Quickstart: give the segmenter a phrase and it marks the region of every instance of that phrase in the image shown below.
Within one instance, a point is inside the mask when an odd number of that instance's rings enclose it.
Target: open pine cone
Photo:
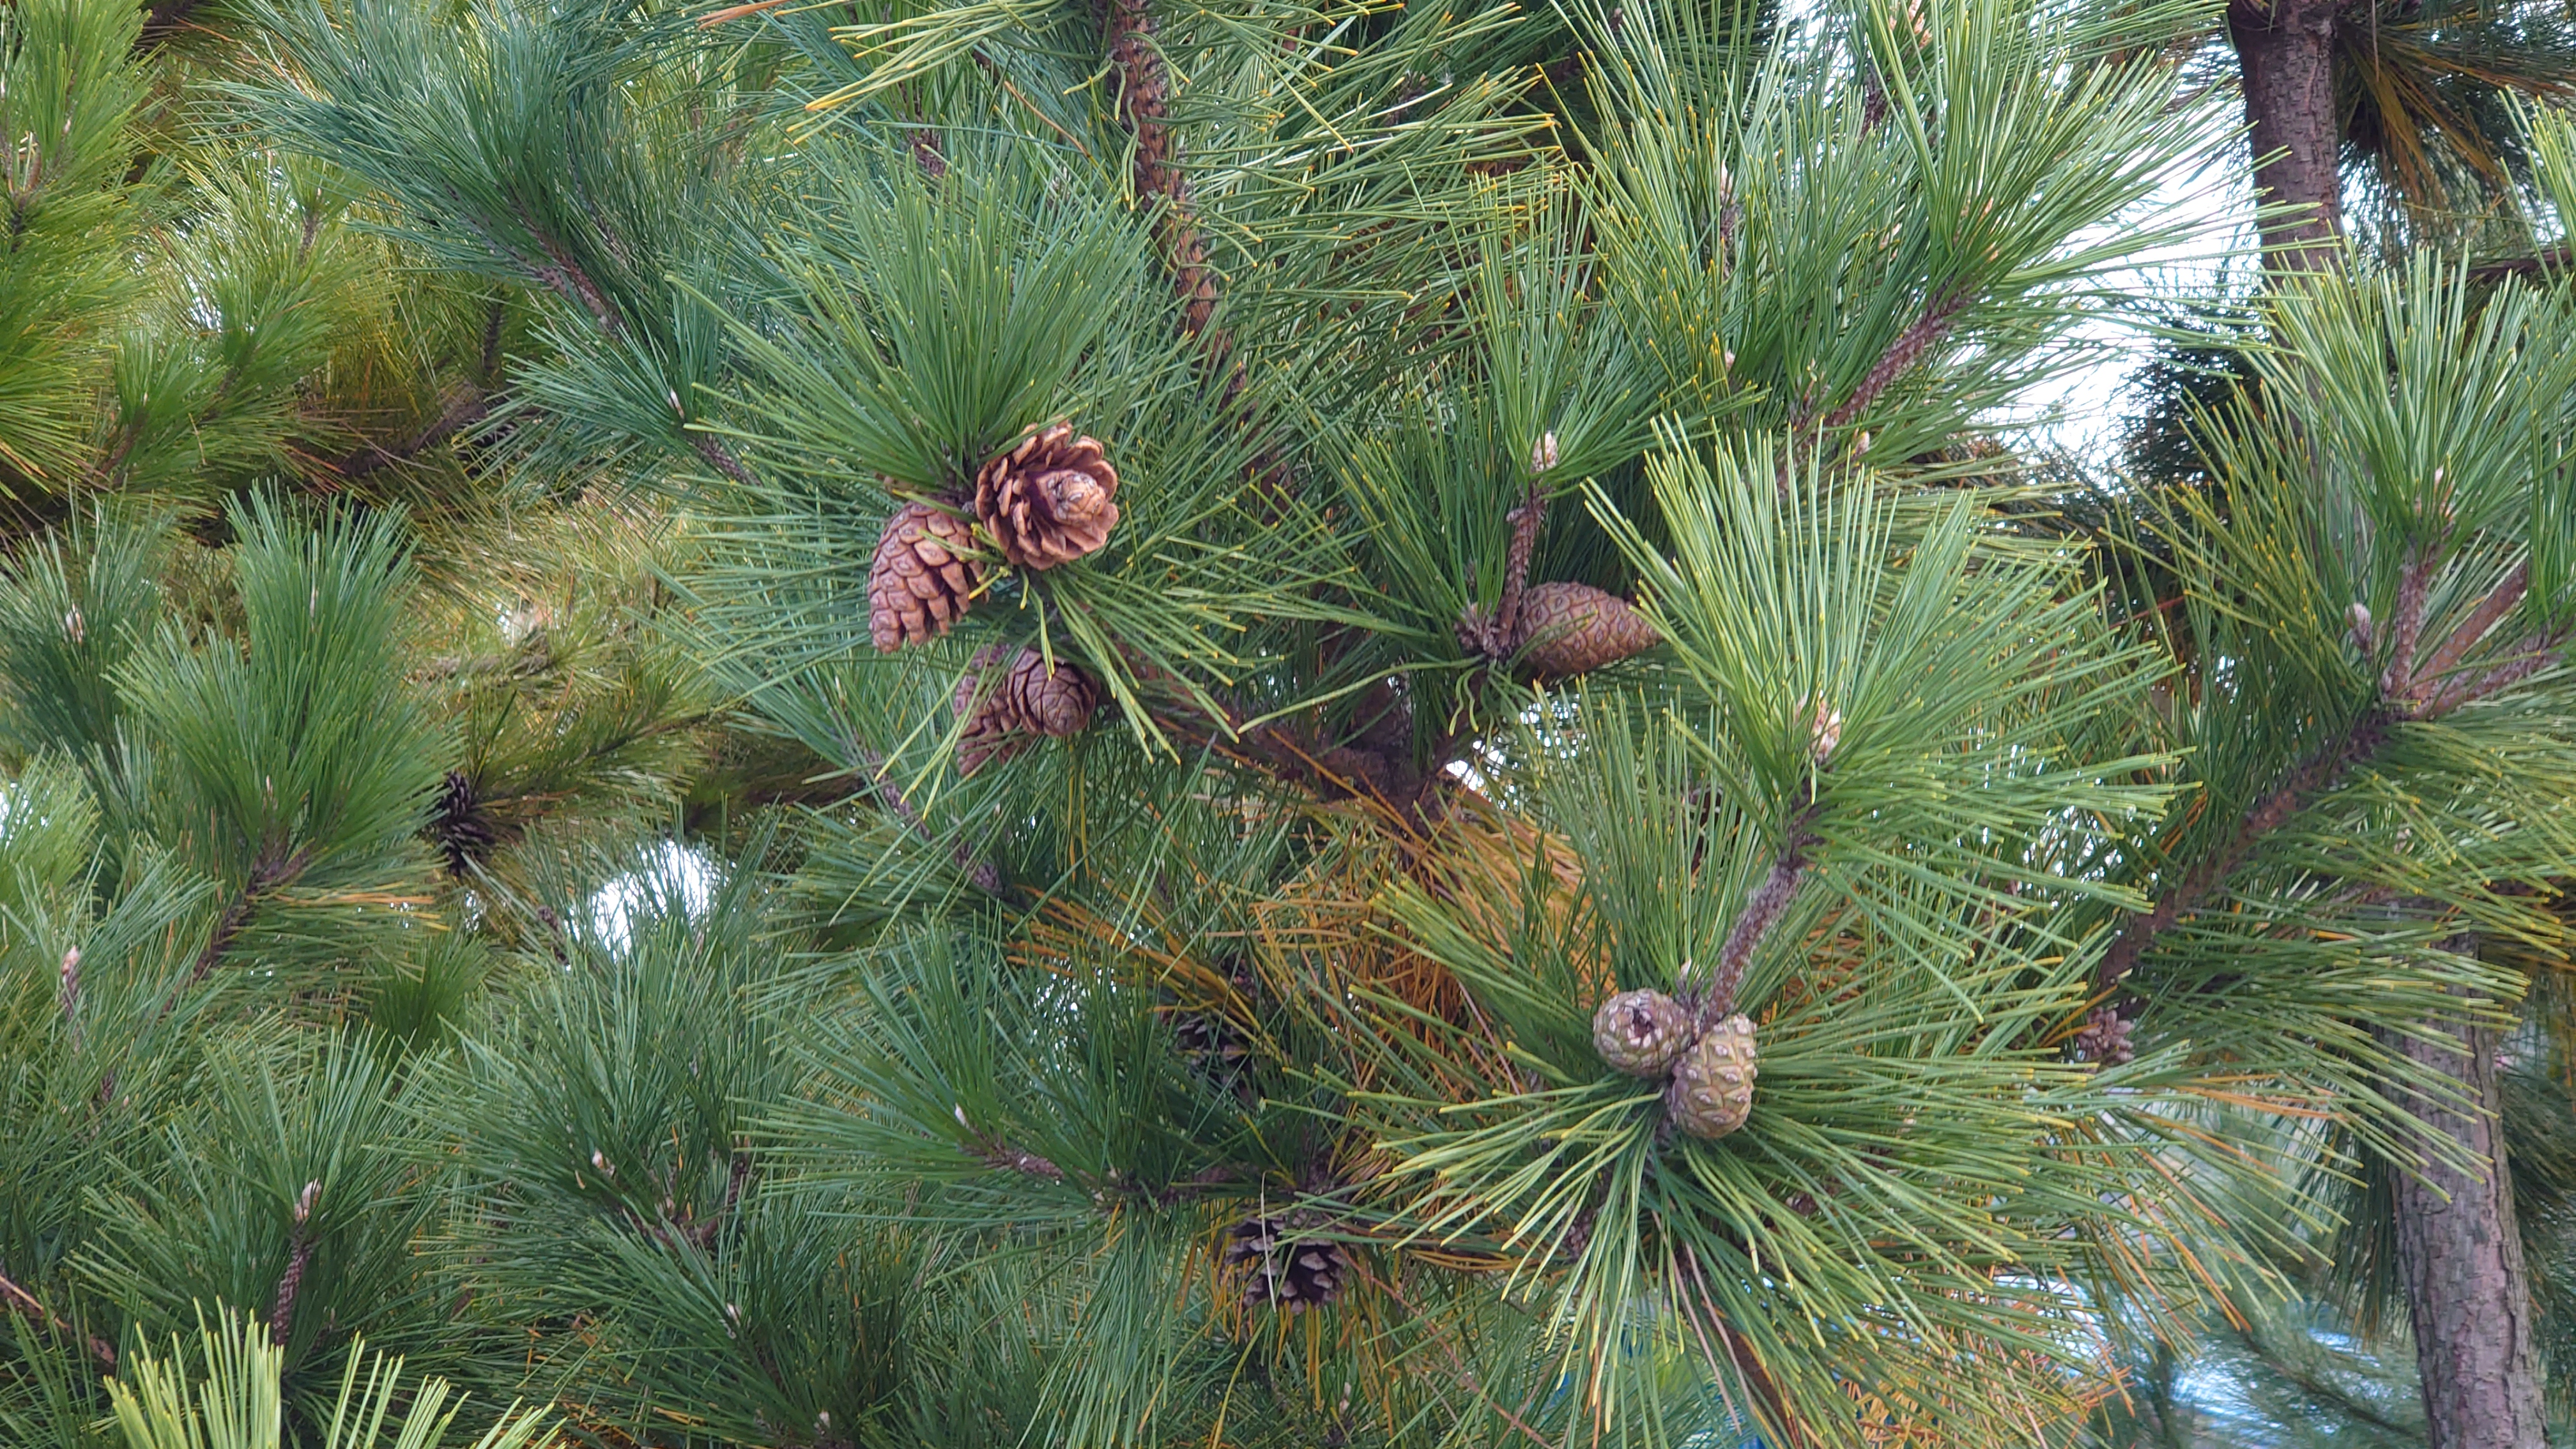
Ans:
[[[971,524],[931,504],[916,501],[902,504],[884,525],[870,568],[868,586],[872,643],[884,653],[942,635],[967,609],[982,572],[971,556],[974,549]]]
[[[1015,755],[1042,737],[1067,737],[1086,727],[1098,701],[1098,686],[1074,664],[1060,661],[1050,670],[1041,651],[1025,646],[1004,665],[998,645],[978,650],[956,690],[952,705],[967,722],[958,746],[959,773],[970,776],[988,764]]]
[[[1243,1301],[1251,1306],[1270,1305],[1290,1314],[1335,1301],[1349,1272],[1348,1254],[1340,1244],[1318,1237],[1300,1237],[1300,1228],[1311,1228],[1297,1217],[1254,1215],[1229,1229],[1224,1261],[1228,1268],[1244,1271]]]
[[[500,843],[501,831],[483,807],[485,803],[469,777],[460,771],[448,771],[431,806],[425,832],[445,857],[453,874],[464,875],[469,864],[485,860]]]
[[[978,471],[975,487],[975,510],[1005,559],[1013,565],[1040,571],[1085,556],[1101,547],[1120,516],[1114,499],[1119,477],[1104,458],[1103,444],[1088,436],[1076,436],[1069,423],[1059,422],[1024,439]]]
[[[2068,1043],[2069,1054],[2075,1059],[2102,1065],[2124,1065],[2134,1060],[2135,1052],[2131,1040],[2133,1023],[2107,1004],[2094,1009]]]
[[[1514,630],[1513,646],[1520,650],[1520,668],[1534,676],[1553,677],[1583,674],[1650,649],[1661,640],[1656,630],[1633,605],[1600,589],[1579,583],[1553,582],[1532,586],[1523,594]]]
[[[1758,1071],[1753,1023],[1740,1013],[1710,1028],[1682,1055],[1675,1066],[1666,1098],[1667,1113],[1676,1127],[1690,1135],[1708,1140],[1726,1136],[1743,1126],[1749,1115]]]

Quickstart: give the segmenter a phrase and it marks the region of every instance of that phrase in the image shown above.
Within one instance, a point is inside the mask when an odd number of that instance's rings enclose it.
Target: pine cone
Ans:
[[[1304,1215],[1286,1216],[1252,1216],[1229,1229],[1224,1264],[1247,1274],[1242,1300],[1250,1306],[1270,1305],[1290,1314],[1335,1301],[1349,1272],[1349,1257],[1341,1245],[1327,1239],[1300,1235],[1300,1229],[1312,1230]]]
[[[1024,729],[1055,738],[1069,737],[1086,727],[1097,703],[1098,689],[1086,674],[1068,662],[1059,662],[1050,670],[1042,653],[1034,647],[1023,648],[1013,662],[1003,691],[1015,716]]]
[[[1120,514],[1113,500],[1119,481],[1096,438],[1075,435],[1069,423],[1061,422],[1029,436],[978,471],[974,509],[1011,565],[1040,571],[1085,556],[1101,547]]]
[[[1675,999],[1658,991],[1647,989],[1617,993],[1602,1002],[1593,1019],[1593,1043],[1604,1061],[1617,1071],[1641,1078],[1661,1078],[1692,1041],[1695,1027],[1690,1012]]]
[[[988,764],[1019,753],[1041,737],[1068,737],[1085,727],[1097,705],[1098,689],[1086,674],[1067,661],[1049,669],[1041,652],[1033,647],[1023,648],[1003,668],[999,646],[986,646],[975,654],[953,697],[953,706],[966,722],[957,751],[960,774],[971,775]]]
[[[445,857],[452,872],[463,875],[470,863],[486,859],[500,841],[500,831],[484,812],[471,779],[461,772],[449,770],[433,803],[425,831]]]
[[[903,504],[887,519],[872,561],[868,584],[872,643],[883,653],[940,636],[967,610],[982,570],[971,556],[974,548],[971,524],[935,506],[917,501]]]
[[[2093,1009],[2084,1024],[2068,1042],[2068,1051],[2074,1059],[2098,1064],[2121,1065],[2131,1062],[2135,1054],[2129,1037],[2134,1024],[2108,1005]]]
[[[1706,1139],[1721,1138],[1739,1129],[1750,1115],[1757,1069],[1753,1023],[1740,1013],[1712,1027],[1678,1059],[1666,1097],[1667,1112],[1676,1127],[1690,1135]]]
[[[1579,583],[1555,582],[1532,586],[1522,596],[1513,635],[1522,671],[1538,677],[1577,676],[1640,653],[1661,642],[1657,631],[1632,605],[1602,590]]]

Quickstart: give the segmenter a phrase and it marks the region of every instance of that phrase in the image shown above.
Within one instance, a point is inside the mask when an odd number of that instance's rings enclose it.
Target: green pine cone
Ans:
[[[1690,1013],[1678,1001],[1659,991],[1645,989],[1618,993],[1603,1001],[1593,1019],[1593,1042],[1602,1059],[1615,1070],[1637,1077],[1661,1077],[1692,1041],[1694,1028]]]
[[[1705,1139],[1719,1138],[1738,1130],[1749,1117],[1757,1069],[1753,1023],[1740,1013],[1710,1028],[1675,1064],[1665,1103],[1673,1123],[1684,1133]]]

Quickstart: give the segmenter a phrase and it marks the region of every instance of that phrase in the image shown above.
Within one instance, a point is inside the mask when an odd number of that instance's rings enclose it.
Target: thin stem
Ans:
[[[48,1326],[67,1337],[79,1336],[72,1325],[51,1312],[29,1292],[5,1276],[0,1274],[0,1301],[5,1301],[11,1310]],[[90,1352],[103,1368],[113,1371],[117,1362],[116,1350],[103,1339],[90,1335],[86,1340]]]
[[[2401,572],[2393,629],[2392,657],[2382,676],[2382,694],[2394,702],[2412,697],[2416,660],[2431,565],[2421,549],[2411,550]]]
[[[1889,346],[1850,397],[1823,418],[1825,430],[1838,430],[1856,420],[1880,395],[1916,365],[1948,334],[1972,298],[1965,290],[1941,294],[1927,308],[1923,315]]]

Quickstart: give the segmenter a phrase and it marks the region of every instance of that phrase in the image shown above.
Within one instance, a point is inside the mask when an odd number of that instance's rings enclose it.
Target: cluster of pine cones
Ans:
[[[1668,1119],[1684,1134],[1716,1140],[1741,1128],[1749,1117],[1758,1070],[1753,1023],[1741,1013],[1702,1029],[1695,1013],[1671,996],[1647,988],[1614,994],[1600,1005],[1593,1020],[1593,1045],[1606,1063],[1622,1073],[1648,1079],[1668,1076],[1665,1104]]]
[[[959,501],[907,501],[885,522],[868,575],[871,638],[877,650],[889,651],[942,636],[968,611],[995,558],[1012,567],[1040,571],[1086,556],[1102,547],[1120,515],[1114,500],[1119,481],[1101,443],[1061,421],[1029,434],[976,473],[969,517]],[[979,653],[957,691],[956,706],[966,725],[957,763],[964,774],[1019,751],[1041,737],[1064,737],[1084,727],[1097,703],[1097,685],[1075,666],[1026,649],[1007,661],[990,649]]]

